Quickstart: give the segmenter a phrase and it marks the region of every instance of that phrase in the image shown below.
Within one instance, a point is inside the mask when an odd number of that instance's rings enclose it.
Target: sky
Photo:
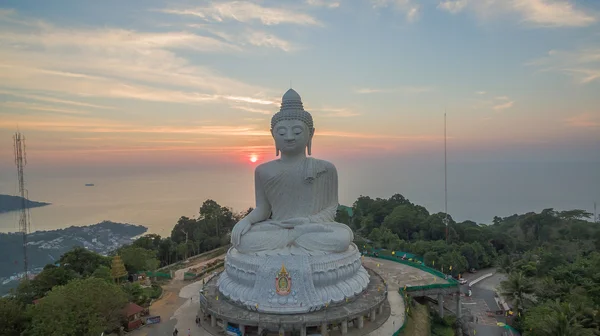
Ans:
[[[3,0],[0,4],[0,139],[0,166],[14,170],[12,135],[18,129],[26,136],[28,159],[39,167],[190,164],[194,165],[253,164],[272,159],[275,151],[269,132],[270,118],[278,110],[282,94],[291,86],[301,95],[306,109],[314,116],[316,132],[312,153],[319,158],[366,160],[389,157],[424,158],[440,154],[444,143],[444,111],[447,115],[447,135],[450,161],[556,161],[561,162],[600,161],[600,2],[593,0],[389,0],[159,1]]]

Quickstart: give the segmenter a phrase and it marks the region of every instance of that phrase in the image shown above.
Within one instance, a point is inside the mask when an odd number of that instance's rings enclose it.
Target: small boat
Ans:
[[[86,183],[85,186],[88,187],[95,186],[93,183]]]

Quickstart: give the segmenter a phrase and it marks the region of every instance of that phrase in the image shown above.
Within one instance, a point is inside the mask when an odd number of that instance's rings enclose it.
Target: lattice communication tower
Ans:
[[[27,236],[30,230],[28,193],[25,187],[24,168],[27,163],[26,154],[25,137],[18,131],[14,136],[14,143],[15,163],[17,167],[19,191],[21,198],[21,211],[19,221],[19,230],[23,236],[23,254],[24,276],[25,280],[28,276],[28,267],[27,244]]]

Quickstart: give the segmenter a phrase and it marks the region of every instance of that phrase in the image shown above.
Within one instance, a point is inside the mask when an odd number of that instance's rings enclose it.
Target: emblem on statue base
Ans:
[[[275,280],[276,293],[279,295],[284,296],[288,295],[291,291],[292,281],[290,274],[287,271],[284,265],[282,263],[282,267],[277,276]]]

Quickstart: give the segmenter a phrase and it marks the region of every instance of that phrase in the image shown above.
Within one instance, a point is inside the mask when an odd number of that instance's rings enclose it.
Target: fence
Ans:
[[[171,273],[167,273],[157,272],[148,271],[144,272],[145,271],[141,271],[137,273],[140,274],[144,274],[148,277],[157,277],[171,279],[172,277]]]

